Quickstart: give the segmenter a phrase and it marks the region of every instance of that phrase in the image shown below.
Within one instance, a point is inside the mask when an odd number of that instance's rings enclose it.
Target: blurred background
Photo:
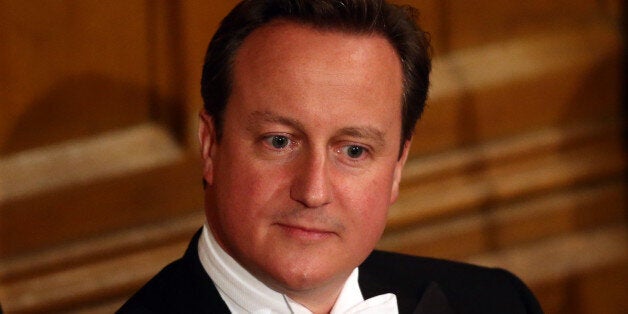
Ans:
[[[628,248],[624,94],[625,20],[622,0],[554,0],[506,1],[406,0],[421,10],[420,23],[431,33],[434,50],[433,84],[427,109],[416,130],[411,158],[406,166],[400,199],[390,212],[389,225],[379,247],[405,253],[434,256],[506,268],[527,281],[547,313],[628,313]],[[201,174],[196,141],[197,114],[202,105],[198,88],[204,51],[221,18],[235,5],[235,1],[195,0],[177,1],[155,0],[100,1],[96,0],[0,0],[0,249],[0,303],[7,313],[47,312],[110,313],[169,262],[181,256],[191,236],[203,223]]]

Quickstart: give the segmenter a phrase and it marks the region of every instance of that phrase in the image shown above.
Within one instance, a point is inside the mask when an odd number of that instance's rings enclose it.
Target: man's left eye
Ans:
[[[354,145],[349,145],[342,148],[343,152],[348,156],[353,159],[356,159],[360,157],[364,154],[365,150],[365,148],[360,146]]]
[[[286,148],[291,144],[291,140],[286,136],[280,135],[275,135],[267,138],[266,137],[266,142],[271,146],[276,149],[280,150]]]

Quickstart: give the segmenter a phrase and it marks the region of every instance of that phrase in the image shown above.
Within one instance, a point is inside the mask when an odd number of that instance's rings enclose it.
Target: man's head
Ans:
[[[400,153],[405,141],[411,139],[416,122],[423,111],[429,85],[429,73],[431,69],[429,41],[428,35],[418,28],[414,20],[418,15],[413,7],[405,6],[401,7],[389,4],[382,0],[268,0],[264,1],[252,0],[245,0],[235,7],[223,21],[213,38],[206,54],[201,83],[201,91],[206,112],[213,117],[217,128],[218,141],[222,134],[223,113],[230,97],[233,82],[232,69],[236,54],[242,43],[250,33],[273,20],[281,19],[288,20],[322,30],[333,30],[351,34],[376,34],[388,40],[395,50],[402,64],[404,90],[402,102],[402,139]]]
[[[243,266],[266,284],[302,303],[320,296],[317,305],[329,294],[337,293],[352,270],[362,262],[374,247],[385,227],[388,208],[397,199],[401,170],[406,160],[412,127],[422,108],[428,82],[429,62],[426,45],[413,54],[418,59],[405,60],[398,46],[378,28],[387,29],[413,23],[402,11],[377,1],[272,1],[246,1],[227,17],[210,46],[203,76],[203,94],[207,109],[202,112],[199,131],[204,169],[206,211],[208,224],[220,245]],[[405,49],[427,44],[423,35],[408,25],[403,35],[412,43],[397,44]],[[406,107],[414,107],[412,115],[407,113]],[[411,123],[407,136],[405,123]]]

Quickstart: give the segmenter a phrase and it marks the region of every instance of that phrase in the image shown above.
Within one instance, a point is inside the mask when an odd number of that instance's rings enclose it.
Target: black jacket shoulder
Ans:
[[[426,290],[431,285],[436,285],[442,291],[454,313],[543,313],[535,297],[523,282],[510,272],[497,268],[489,268],[463,263],[439,259],[420,257],[380,251],[374,251],[360,267],[360,285],[365,298],[391,291],[397,295],[400,313],[412,313]]]
[[[229,309],[220,296],[215,286],[200,262],[197,250],[198,239],[200,235],[200,230],[195,236],[188,247],[184,256],[168,265],[163,269],[130,298],[116,313],[205,313],[230,313]]]

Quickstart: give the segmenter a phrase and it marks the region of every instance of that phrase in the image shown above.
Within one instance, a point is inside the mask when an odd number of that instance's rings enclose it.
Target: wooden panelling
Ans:
[[[199,177],[189,174],[198,169],[196,161],[182,160],[182,161],[137,172],[133,175],[109,178],[77,186],[67,187],[40,194],[34,198],[20,199],[4,204],[0,212],[2,216],[0,232],[2,243],[2,257],[8,257],[70,242],[147,223],[152,223],[173,218],[200,209],[202,196],[202,188]]]
[[[553,1],[537,0],[515,3],[506,3],[495,1],[455,1],[448,1],[447,25],[451,29],[449,45],[451,50],[511,39],[509,38],[524,36],[531,33],[537,33],[556,28],[577,29],[583,21],[588,21],[592,19],[608,19],[611,14],[604,1],[576,0],[577,1],[563,0]]]
[[[90,1],[0,1],[0,19],[2,23],[0,38],[4,47],[0,53],[0,76],[2,80],[0,115],[0,155],[38,146],[90,135],[113,128],[128,126],[148,119],[149,109],[149,87],[146,2],[138,0],[128,1],[114,5],[108,2]]]
[[[505,4],[487,1],[398,0],[421,8],[421,22],[432,35],[436,57],[428,106],[416,129],[410,158],[404,170],[399,200],[390,210],[388,228],[377,247],[407,253],[434,256],[505,268],[522,277],[532,288],[547,313],[625,313],[628,290],[628,212],[625,151],[622,65],[624,50],[621,0],[533,1]],[[0,0],[0,40],[9,48],[0,50],[0,267],[0,301],[6,313],[33,312],[111,313],[165,264],[182,255],[189,238],[203,223],[201,179],[196,144],[197,113],[202,106],[198,87],[205,49],[220,20],[237,1],[137,1],[117,2],[87,1],[21,2]]]
[[[506,268],[522,277],[526,282],[530,283],[546,313],[595,313],[624,314],[626,307],[625,296],[628,292],[626,266],[628,262],[628,231],[624,221],[616,224],[584,232],[569,234],[518,248],[477,256],[467,260],[479,264]]]
[[[201,184],[197,169],[197,159],[190,157],[195,148],[188,141],[186,120],[189,114],[183,103],[185,69],[180,52],[183,46],[177,3],[163,1],[130,1],[116,4],[97,1],[16,2],[2,1],[3,22],[8,27],[0,34],[10,48],[2,54],[2,78],[10,83],[7,89],[2,89],[3,102],[0,111],[0,257],[7,258],[69,243],[134,226],[184,215],[201,207]]]
[[[608,314],[624,314],[628,304],[625,297],[628,293],[626,285],[628,274],[625,260],[621,260],[605,265],[601,265],[584,273],[573,273],[557,279],[540,284],[535,287],[535,292],[543,308],[546,313],[567,314],[603,313]]]
[[[21,199],[44,192],[97,180],[102,178],[119,176],[171,163],[183,158],[183,154],[169,132],[154,124],[142,124],[123,130],[117,130],[77,140],[66,141],[60,144],[41,147],[12,154],[0,159],[0,171],[3,175],[0,179],[0,203],[6,203],[16,199]],[[41,176],[48,179],[41,181]]]
[[[163,267],[161,263],[157,264],[153,261],[172,260],[182,255],[188,240],[166,246],[161,246],[150,251],[128,254],[110,260],[108,259],[33,278],[12,283],[5,284],[0,291],[3,300],[8,300],[5,308],[6,312],[20,311],[33,312],[37,311],[42,312],[56,311],[79,306],[83,304],[117,296],[124,291],[126,296]]]
[[[472,208],[473,212],[466,214],[460,214],[451,218],[422,222],[400,230],[388,229],[378,246],[382,249],[389,250],[415,255],[432,256],[453,259],[461,259],[485,252],[504,249],[538,241],[555,236],[594,228],[600,225],[613,224],[626,220],[626,214],[625,183],[614,182],[571,190],[535,197],[503,206],[493,206],[486,208]]]
[[[71,266],[87,263],[93,260],[146,249],[165,244],[169,242],[186,240],[204,223],[204,213],[197,211],[191,214],[159,223],[149,224],[123,231],[108,234],[104,236],[90,238],[60,247],[53,247],[43,250],[11,258],[6,258],[0,261],[0,282],[11,282],[41,274],[55,272]]]
[[[124,300],[166,264],[182,255],[190,238],[203,222],[202,213],[198,212],[191,215],[169,220],[159,224],[153,224],[127,231],[113,233],[105,236],[88,239],[68,245],[0,261],[0,300],[3,300],[3,307],[8,313],[17,312],[30,312],[71,311],[95,313],[111,312],[119,307]]]
[[[413,159],[406,165],[407,175],[403,180],[399,198],[391,209],[389,216],[389,228],[398,228],[418,224],[425,220],[462,214],[475,209],[506,202],[536,194],[572,186],[593,180],[602,180],[606,177],[617,177],[624,172],[626,164],[618,128],[602,128],[590,127],[590,133],[581,134],[579,129],[551,129],[537,132],[507,141],[502,141],[468,149],[437,154],[424,159],[420,158]],[[572,142],[579,137],[580,141]]]
[[[432,42],[437,55],[444,55],[461,49],[493,43],[545,32],[549,29],[581,29],[583,22],[598,21],[613,21],[618,20],[621,13],[620,0],[604,0],[600,1],[582,0],[571,1],[565,0],[554,1],[536,0],[517,3],[507,3],[492,1],[420,0],[393,0],[398,4],[409,4],[419,9],[421,25],[432,35]]]
[[[609,24],[603,25],[593,24],[574,30],[541,33],[475,48],[460,50],[435,60],[430,97],[422,119],[418,123],[412,148],[413,155],[444,150],[531,131],[550,126],[589,120],[601,121],[621,115],[620,93],[621,89],[620,65],[621,49],[619,30]]]
[[[628,298],[625,297],[628,295],[628,288],[625,286],[628,281],[628,258],[614,263],[597,268],[587,273],[581,275],[574,281],[578,282],[574,285],[576,298],[579,298],[577,310],[570,312],[573,313],[611,313],[623,314],[628,308]]]

